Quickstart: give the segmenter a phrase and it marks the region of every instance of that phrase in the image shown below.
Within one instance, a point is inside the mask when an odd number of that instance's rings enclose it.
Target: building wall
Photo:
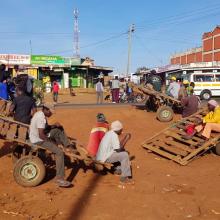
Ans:
[[[171,57],[170,63],[173,64],[182,64],[182,65],[186,64],[202,62],[207,62],[220,61],[220,26],[217,26],[212,32],[208,32],[203,34],[202,39],[202,47],[200,48],[190,49],[192,50],[179,54],[177,54]]]

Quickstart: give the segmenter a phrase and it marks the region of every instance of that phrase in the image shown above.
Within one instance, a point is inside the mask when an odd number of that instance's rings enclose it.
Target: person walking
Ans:
[[[56,104],[58,100],[59,85],[57,81],[54,81],[53,84],[53,89],[52,87],[53,95],[53,100]]]
[[[120,83],[118,79],[118,76],[114,76],[116,77],[112,80],[112,102],[115,103],[119,103],[119,95]]]
[[[102,104],[103,102],[103,95],[104,89],[103,85],[100,78],[99,80],[98,78],[98,82],[96,84],[96,90],[97,100],[97,104]]]

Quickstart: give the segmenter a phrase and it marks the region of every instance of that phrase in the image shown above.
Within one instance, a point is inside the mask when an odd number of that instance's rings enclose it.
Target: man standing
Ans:
[[[126,143],[124,139],[120,144],[119,137],[119,135],[121,135],[123,128],[123,127],[120,121],[114,121],[111,125],[111,130],[106,133],[101,142],[96,157],[97,160],[102,162],[113,163],[119,162],[120,164],[121,175],[120,180],[123,183],[131,183],[130,176],[131,178],[131,170],[129,157],[128,153],[124,150],[124,147]]]
[[[104,89],[103,85],[100,78],[99,80],[98,78],[98,82],[96,84],[96,88],[97,100],[97,104],[102,104],[103,100],[103,95]]]
[[[57,81],[54,81],[53,84],[53,89],[52,87],[53,93],[53,100],[56,104],[58,100],[58,99],[59,85]]]
[[[187,80],[183,80],[182,85],[180,88],[178,95],[178,98],[181,102],[182,99],[187,97],[187,95],[191,95],[191,90],[188,94],[189,81]]]
[[[119,95],[120,83],[118,79],[118,76],[115,76],[115,79],[112,80],[112,102],[114,103],[118,103],[119,101]]]
[[[176,81],[176,77],[172,77],[171,80],[170,84],[167,90],[168,94],[169,95],[174,98],[177,99],[178,99],[179,89],[180,91],[180,86],[178,82]]]
[[[30,128],[29,137],[32,144],[35,144],[41,146],[55,154],[56,158],[56,183],[57,183],[59,187],[67,187],[72,186],[70,182],[64,180],[65,173],[64,166],[64,154],[62,150],[56,145],[61,143],[64,147],[68,147],[70,144],[63,130],[62,126],[57,123],[57,124],[50,126],[48,126],[47,121],[47,116],[49,118],[52,114],[52,106],[48,104],[48,105],[45,104],[42,109],[42,110],[35,113],[31,121]]]
[[[27,124],[30,124],[31,119],[32,115],[36,112],[36,107],[34,99],[30,97],[25,94],[22,88],[18,87],[16,89],[16,96],[13,100],[12,104],[9,111],[11,115],[14,115],[14,120]]]

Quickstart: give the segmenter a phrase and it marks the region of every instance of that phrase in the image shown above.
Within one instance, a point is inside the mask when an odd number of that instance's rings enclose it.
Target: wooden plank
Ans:
[[[6,105],[4,114],[7,116],[10,114],[9,109],[10,111],[11,102],[7,102]]]
[[[24,141],[26,141],[27,137],[27,133],[28,131],[27,127],[19,126],[18,131],[18,139]]]
[[[174,161],[182,165],[183,165],[182,162],[181,158],[178,156],[176,156],[167,152],[164,151],[158,148],[153,147],[149,145],[142,145],[142,147],[152,151],[153,152],[154,152],[165,157]]]
[[[10,125],[10,123],[8,122],[4,122],[4,126],[1,131],[1,135],[3,136],[7,136],[6,135],[9,129]]]
[[[4,126],[4,120],[1,120],[0,118],[0,135],[1,133],[1,132]]]
[[[206,151],[210,149],[215,146],[215,145],[217,142],[218,139],[219,141],[220,135],[217,139],[216,137],[216,140],[213,139],[209,141],[204,143],[202,146],[196,149],[191,153],[184,158],[183,157],[183,161],[189,161],[193,159],[195,157],[200,153],[203,151]]]
[[[169,144],[183,150],[188,152],[192,152],[194,150],[189,147],[181,143],[177,142],[173,140],[165,140],[165,143],[168,144]]]
[[[14,139],[16,134],[18,125],[16,124],[10,124],[10,127],[7,133],[6,138],[9,139]]]
[[[4,114],[5,109],[6,105],[7,101],[6,103],[6,100],[0,99],[0,114]]]
[[[174,138],[182,142],[183,143],[184,143],[195,146],[196,144],[197,146],[197,143],[192,141],[193,140],[186,140],[184,139],[179,135],[175,133],[170,131],[166,131],[165,133],[169,136]]]
[[[156,143],[159,147],[165,149],[167,151],[176,155],[180,155],[186,157],[184,156],[188,155],[188,152],[184,151],[173,146],[170,146],[165,143],[162,141],[158,140]]]

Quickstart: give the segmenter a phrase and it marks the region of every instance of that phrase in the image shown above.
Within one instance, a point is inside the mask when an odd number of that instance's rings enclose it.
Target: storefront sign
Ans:
[[[31,58],[31,64],[42,65],[63,65],[64,63],[64,58],[60,56],[52,56],[36,55],[32,55]]]
[[[30,65],[30,55],[26,55],[12,54],[0,54],[0,63],[2,63],[8,65]]]

